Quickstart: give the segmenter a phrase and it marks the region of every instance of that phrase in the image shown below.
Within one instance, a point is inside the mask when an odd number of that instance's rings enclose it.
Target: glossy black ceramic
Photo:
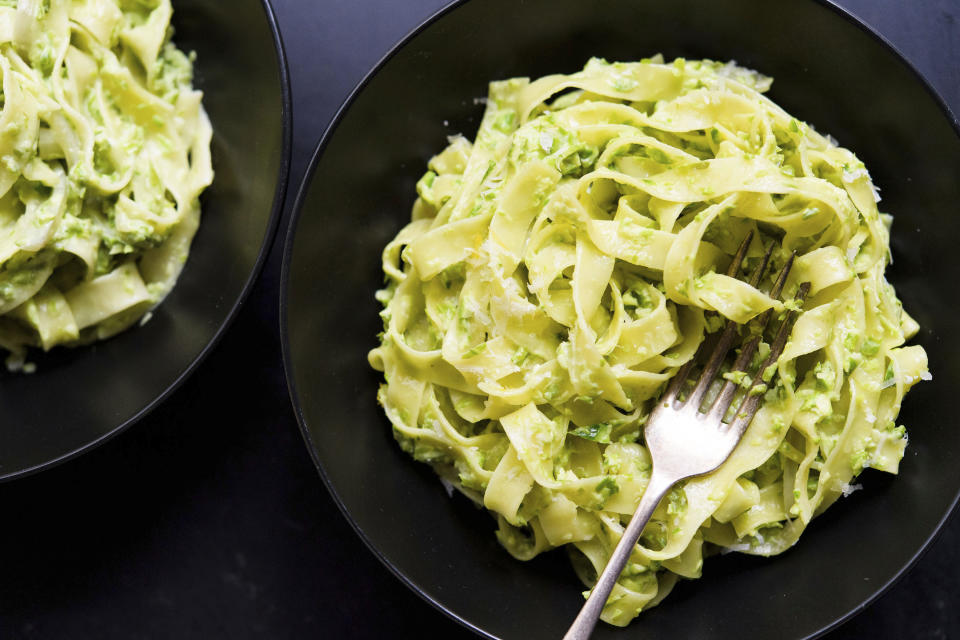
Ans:
[[[174,27],[177,46],[197,53],[195,84],[205,92],[204,103],[215,129],[212,147],[215,181],[202,197],[202,222],[180,281],[148,323],[102,343],[80,349],[57,349],[48,354],[30,354],[39,367],[35,375],[0,373],[0,480],[27,474],[79,454],[121,431],[158,404],[192,371],[230,323],[260,269],[275,233],[286,188],[290,149],[290,98],[286,65],[271,6],[266,0],[174,0]]]
[[[768,640],[815,637],[863,608],[914,562],[955,503],[960,485],[960,432],[957,428],[960,342],[955,287],[960,278],[957,243],[960,238],[960,147],[955,120],[921,78],[880,38],[832,5],[812,0],[672,0],[474,0],[456,4],[408,37],[359,86],[324,137],[299,199],[285,254],[283,312],[285,360],[293,398],[308,446],[331,492],[361,536],[392,571],[427,600],[481,634],[499,638],[559,639],[581,604],[580,587],[563,553],[552,553],[526,565],[512,559],[495,543],[493,520],[460,498],[449,498],[430,470],[400,451],[374,398],[379,376],[370,370],[365,356],[381,326],[373,293],[381,283],[380,249],[408,219],[416,182],[429,158],[454,133],[474,134],[483,107],[475,103],[490,79],[575,71],[592,55],[627,61],[660,52],[670,57],[732,59],[776,77],[770,96],[792,113],[834,136],[864,159],[883,195],[882,209],[894,213],[892,278],[906,306],[923,327],[919,340],[929,352],[934,379],[911,392],[900,418],[910,429],[910,445],[898,479],[868,470],[861,478],[866,488],[843,500],[812,524],[795,548],[773,560],[730,555],[706,560],[702,580],[682,583],[662,605],[646,613],[625,631],[601,626],[595,638]],[[360,585],[343,584],[343,598],[363,597]]]

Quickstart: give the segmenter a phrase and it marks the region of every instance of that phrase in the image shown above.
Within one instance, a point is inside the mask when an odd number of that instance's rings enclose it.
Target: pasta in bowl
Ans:
[[[865,167],[854,155],[763,96],[772,79],[732,64],[656,58],[633,64],[592,59],[580,73],[493,82],[475,141],[455,136],[418,183],[412,220],[383,251],[383,334],[369,361],[386,376],[378,396],[401,448],[497,517],[499,542],[515,557],[526,561],[552,547],[567,546],[582,582],[591,587],[615,547],[650,478],[651,460],[643,440],[643,422],[666,382],[726,320],[741,324],[782,305],[752,285],[722,274],[745,236],[755,234],[746,260],[759,261],[766,245],[777,243],[770,279],[791,255],[797,257],[786,292],[808,282],[811,292],[783,353],[758,389],[741,373],[746,393],[764,393],[764,404],[733,454],[716,472],[680,483],[660,505],[607,603],[602,619],[620,626],[665,598],[678,578],[700,578],[704,556],[721,550],[775,556],[794,545],[810,520],[852,489],[852,481],[867,467],[896,474],[908,440],[896,421],[905,391],[928,374],[924,348],[904,345],[919,329],[885,278],[891,217],[878,211],[879,196]]]
[[[133,324],[170,292],[181,270],[200,219],[199,195],[213,180],[210,152],[211,126],[201,103],[202,93],[192,88],[192,61],[170,41],[171,4],[166,0],[143,4],[119,4],[112,0],[88,0],[84,2],[21,3],[0,8],[0,27],[7,45],[0,60],[3,76],[4,103],[0,123],[3,129],[0,189],[4,239],[0,251],[0,345],[11,353],[10,366],[21,367],[27,346],[49,348],[109,337]]]
[[[258,273],[276,225],[286,181],[289,126],[286,70],[269,6],[259,0],[239,0],[228,5],[190,0],[66,0],[38,1],[0,2],[0,69],[3,85],[0,179],[0,257],[0,350],[9,355],[0,390],[5,419],[0,431],[0,480],[36,471],[85,451],[138,420],[187,377],[230,323]],[[37,402],[48,395],[57,402]]]

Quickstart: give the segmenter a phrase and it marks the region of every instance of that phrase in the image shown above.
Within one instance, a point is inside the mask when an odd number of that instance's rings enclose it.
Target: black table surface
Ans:
[[[289,638],[474,637],[408,591],[364,547],[328,496],[306,451],[289,404],[279,350],[278,309],[280,251],[290,207],[317,139],[350,90],[393,44],[447,0],[274,0],[290,62],[294,103],[294,144],[290,191],[283,225],[262,277],[232,328],[196,374],[150,417],[96,451],[42,474],[0,486],[0,637],[101,639],[174,638]],[[955,513],[938,539],[911,572],[857,618],[827,636],[829,640],[869,638],[960,639],[960,518]],[[960,107],[960,0],[839,0],[885,36],[924,73],[957,114]]]

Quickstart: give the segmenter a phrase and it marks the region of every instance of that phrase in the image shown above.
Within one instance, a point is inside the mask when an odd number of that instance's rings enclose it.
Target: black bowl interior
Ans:
[[[398,450],[374,397],[378,376],[369,369],[365,356],[381,326],[372,292],[380,286],[379,251],[408,219],[415,181],[449,134],[474,134],[482,108],[474,103],[491,79],[578,70],[590,55],[629,61],[661,51],[666,57],[732,59],[776,77],[770,96],[794,115],[833,135],[863,158],[883,192],[882,208],[895,215],[892,278],[906,306],[924,327],[919,339],[929,352],[934,380],[913,390],[900,417],[910,428],[911,443],[898,480],[867,471],[862,478],[866,486],[816,520],[795,548],[772,561],[731,555],[708,559],[702,580],[682,584],[661,606],[642,615],[627,632],[601,627],[596,638],[806,638],[822,632],[862,608],[914,560],[954,504],[960,487],[960,437],[955,427],[955,390],[960,384],[956,307],[945,283],[960,281],[960,268],[953,247],[960,230],[955,204],[960,201],[960,146],[953,119],[916,73],[881,39],[831,5],[810,0],[646,1],[472,0],[447,11],[405,41],[361,86],[328,132],[301,193],[285,256],[285,358],[293,396],[311,452],[336,499],[365,540],[393,571],[426,598],[466,624],[494,637],[559,638],[581,604],[580,587],[561,552],[524,564],[512,560],[493,539],[493,520],[458,498],[450,499],[430,471]]]
[[[205,105],[214,127],[213,154],[215,182],[202,198],[202,222],[178,285],[145,325],[93,346],[73,350],[57,349],[48,354],[30,354],[38,369],[34,375],[0,373],[0,401],[4,418],[0,427],[0,479],[22,475],[75,455],[123,429],[161,400],[191,371],[228,324],[256,276],[276,229],[288,177],[290,120],[286,64],[269,4],[260,0],[174,0],[175,41],[184,50],[197,52],[195,84],[205,91]]]

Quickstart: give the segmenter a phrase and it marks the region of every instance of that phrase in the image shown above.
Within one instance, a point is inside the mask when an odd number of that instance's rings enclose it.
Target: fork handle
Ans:
[[[575,620],[564,636],[562,640],[588,640],[616,582],[624,568],[642,532],[662,498],[666,494],[676,481],[658,474],[654,471],[636,510],[608,562]]]

